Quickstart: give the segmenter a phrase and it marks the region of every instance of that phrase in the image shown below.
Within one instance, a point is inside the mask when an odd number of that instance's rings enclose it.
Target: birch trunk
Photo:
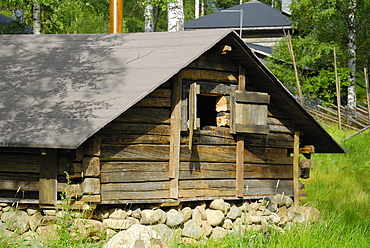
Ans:
[[[154,32],[154,10],[153,5],[147,5],[145,8],[145,32]]]
[[[171,1],[168,2],[168,31],[171,32],[181,31],[184,30],[184,17],[183,4],[183,0],[174,0],[173,2]]]
[[[199,0],[195,0],[195,19],[198,19],[199,18],[200,8],[199,10],[200,4]]]
[[[350,57],[348,62],[348,66],[351,70],[349,79],[350,83],[348,87],[348,92],[347,105],[349,109],[354,110],[355,110],[356,106],[356,51],[356,18],[355,13],[357,2],[357,0],[351,0],[348,9],[349,7],[349,11],[348,34],[348,49]]]
[[[40,18],[41,6],[39,1],[34,1],[33,4],[33,34],[41,34],[41,27]]]

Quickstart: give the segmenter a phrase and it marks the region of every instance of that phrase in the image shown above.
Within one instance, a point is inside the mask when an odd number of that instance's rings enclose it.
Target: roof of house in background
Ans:
[[[317,152],[339,152],[343,151],[325,130],[303,108],[277,79],[257,58],[233,30],[220,29],[222,30],[209,30],[178,32],[118,34],[56,35],[2,35],[0,42],[0,147],[30,147],[75,149],[91,136],[169,79],[216,44],[229,44],[233,49],[230,54],[232,61],[249,69],[247,76],[258,83],[258,87],[271,95],[271,100],[285,106],[287,116],[294,116],[294,122],[305,135],[302,141],[316,146]]]
[[[11,18],[4,15],[0,14],[0,34],[3,32],[2,29],[6,28],[7,34],[31,34],[33,33],[33,29],[27,25],[21,24]]]
[[[243,24],[242,22],[243,29],[250,29],[266,27],[273,28],[280,28],[282,27],[291,28],[292,23],[288,19],[289,15],[281,11],[263,3],[256,1],[251,1],[226,9],[229,10],[238,10],[242,9],[244,14],[243,17]],[[240,14],[237,12],[224,12],[220,11],[220,12],[213,13],[193,20],[187,21],[184,25],[185,29],[198,29],[221,28],[240,28]]]

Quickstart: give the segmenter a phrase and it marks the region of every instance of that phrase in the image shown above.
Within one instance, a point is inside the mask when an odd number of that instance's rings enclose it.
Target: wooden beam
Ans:
[[[39,204],[47,204],[54,205],[57,201],[57,180],[58,172],[57,168],[58,158],[58,150],[50,149],[44,149],[41,154],[40,176],[39,183]]]
[[[171,119],[170,135],[170,139],[169,170],[169,178],[171,179],[170,184],[170,198],[177,199],[178,197],[178,189],[179,171],[180,153],[181,131],[181,113],[182,115],[181,107],[182,85],[182,72],[180,72],[172,79],[172,101],[171,99],[172,104]]]
[[[295,132],[294,133],[294,144],[293,153],[294,151],[293,158],[293,182],[294,202],[294,206],[299,206],[299,197],[300,193],[299,184],[299,155],[300,151],[299,147],[300,143],[300,139],[299,137],[300,133],[301,132],[297,131]]]
[[[236,196],[239,197],[243,197],[243,193],[244,169],[244,135],[239,133],[237,135],[236,160]],[[245,73],[245,69],[241,66],[239,67],[238,86],[238,90],[243,91],[245,91],[246,81]]]

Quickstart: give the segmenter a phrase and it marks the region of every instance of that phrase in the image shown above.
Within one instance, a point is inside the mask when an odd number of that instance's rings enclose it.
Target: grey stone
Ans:
[[[232,206],[227,214],[227,218],[234,220],[241,216],[242,212],[241,209],[235,206]]]
[[[12,212],[16,211],[16,208],[11,206],[7,206],[2,209],[2,210],[5,214],[5,212],[10,212],[8,211]]]
[[[202,222],[203,222],[202,217],[202,215],[199,209],[195,208],[192,212],[192,220],[196,221],[200,226]]]
[[[44,214],[48,216],[56,216],[57,215],[57,211],[55,210],[43,210]]]
[[[157,224],[159,222],[160,218],[161,217],[159,212],[155,212],[154,210],[150,210],[146,209],[141,211],[141,216],[140,223],[146,225]]]
[[[214,229],[213,227],[212,233],[210,237],[212,239],[216,241],[220,240],[226,237],[228,233],[227,230],[221,227],[215,227]]]
[[[231,219],[226,219],[223,224],[222,227],[222,228],[227,229],[232,229],[233,227],[233,223]]]
[[[127,216],[127,215],[126,211],[125,211],[121,209],[114,209],[109,216],[110,219],[120,220],[124,220]]]
[[[267,207],[267,209],[271,211],[272,212],[276,212],[278,209],[278,205],[275,203],[273,203],[270,201]]]
[[[29,247],[43,247],[43,240],[40,235],[33,231],[28,231],[20,236],[19,238],[20,242],[21,240],[22,246]]]
[[[135,218],[140,219],[141,217],[141,210],[142,209],[138,208],[134,210],[133,209],[131,216]]]
[[[237,218],[233,223],[233,228],[238,234],[243,235],[244,235],[246,228],[246,227],[243,223],[242,219],[241,218]]]
[[[166,225],[170,227],[178,226],[179,225],[183,223],[185,218],[184,219],[184,215],[180,212],[174,209],[172,209],[167,212],[167,218]]]
[[[270,223],[277,224],[280,222],[281,218],[278,214],[270,214],[272,215],[268,216],[268,220]]]
[[[29,221],[29,216],[26,212],[18,210],[14,212],[6,212],[2,214],[1,219],[4,223],[7,229],[11,231],[24,232],[26,232],[29,228],[28,219]]]
[[[182,209],[182,213],[184,217],[184,222],[188,221],[192,216],[192,214],[193,210],[189,207],[186,207]]]
[[[29,216],[30,214],[30,216],[35,214],[39,212],[40,212],[40,208],[38,206],[32,205],[26,210],[28,214]]]
[[[205,207],[204,205],[199,205],[201,206],[196,206],[195,210],[196,209],[198,209],[201,215],[202,220],[207,220],[207,216],[206,212]]]
[[[114,248],[118,247],[123,248],[137,248],[141,247],[162,248],[167,248],[166,244],[162,241],[159,235],[154,230],[149,227],[141,225],[134,225],[125,231],[122,231],[113,236],[102,248]]]
[[[227,206],[223,199],[216,199],[212,201],[209,207],[210,209],[219,210],[220,210],[225,213],[227,209]]]
[[[212,226],[216,226],[220,225],[224,218],[224,215],[222,211],[220,210],[215,210],[207,209],[206,211],[207,219],[208,223]]]
[[[161,209],[155,209],[157,210],[153,210],[159,215],[159,223],[164,224],[166,222],[167,218],[167,214]]]
[[[249,206],[251,210],[257,210],[262,206],[264,206],[260,203],[258,202],[254,202],[249,205]]]
[[[300,205],[300,209],[303,214],[307,215],[308,222],[311,223],[315,223],[319,221],[320,217],[320,211],[317,209],[313,207],[301,206]]]
[[[242,214],[241,219],[243,224],[249,225],[254,224],[260,223],[262,221],[263,217],[261,216],[246,214]]]
[[[262,225],[258,225],[252,224],[254,225],[248,225],[246,228],[246,232],[251,232],[251,231],[255,232],[259,232],[259,231],[263,230]]]
[[[284,196],[284,203],[287,208],[288,208],[293,204],[293,200],[288,196]]]
[[[275,195],[271,198],[271,202],[277,204],[279,207],[285,205],[285,200],[283,195],[281,194],[277,194]]]
[[[159,224],[157,225],[156,225],[148,226],[157,233],[163,241],[167,241],[170,242],[174,237],[174,231],[166,225],[164,224]]]
[[[131,217],[127,217],[126,220],[131,222],[132,225],[136,224],[140,224],[140,221],[138,219]]]
[[[102,222],[96,220],[88,219],[79,219],[74,223],[73,228],[72,227],[74,233],[81,239],[91,238],[95,240],[99,240],[103,236],[105,228]],[[119,221],[121,220],[116,220]]]
[[[242,212],[247,212],[251,210],[250,204],[246,202],[245,201],[242,205],[242,206],[239,207]]]
[[[107,228],[116,229],[121,229],[125,230],[131,227],[133,224],[130,220],[124,219],[126,220],[107,219],[105,219],[104,221],[103,219],[103,223]]]
[[[118,233],[114,230],[109,228],[106,228],[105,231],[106,236],[109,238],[110,238],[116,234]]]
[[[39,225],[42,218],[43,217],[41,213],[40,212],[36,212],[36,213],[30,216],[28,222],[31,230],[34,231],[35,231],[38,226]]]
[[[211,234],[212,230],[212,226],[207,222],[209,221],[203,221],[202,226],[201,224],[202,231],[202,235],[203,237],[207,237]]]
[[[201,227],[199,225],[195,220],[188,220],[184,225],[182,232],[182,236],[183,236],[195,239],[199,239],[202,235],[203,231]]]
[[[56,231],[58,227],[56,224],[49,224],[51,225],[44,226],[40,226],[36,229],[36,233],[40,235],[42,238],[50,240],[54,240],[58,238],[58,235]]]

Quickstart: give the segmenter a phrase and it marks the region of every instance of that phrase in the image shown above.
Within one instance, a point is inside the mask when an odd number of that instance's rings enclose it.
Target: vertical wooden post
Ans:
[[[43,204],[52,205],[56,204],[57,200],[57,180],[58,170],[57,166],[58,160],[58,150],[50,149],[44,149],[41,154],[40,176],[39,183],[39,204]]]
[[[123,0],[110,0],[110,33],[122,33],[123,29]]]
[[[244,135],[237,132],[236,158],[236,197],[243,197],[244,177]],[[245,68],[239,66],[238,88],[238,90],[243,91],[245,91],[246,78],[245,77]]]
[[[295,206],[299,206],[299,197],[300,193],[299,186],[299,155],[300,151],[299,147],[300,143],[300,136],[299,138],[300,133],[301,132],[297,131],[295,132],[294,133],[294,145],[293,154],[294,152],[293,159],[293,187],[294,197],[294,201],[293,205]]]
[[[367,100],[367,105],[368,111],[369,121],[370,123],[370,86],[367,70],[368,69],[364,68],[364,75],[366,84]]]
[[[172,107],[171,116],[170,141],[169,167],[169,178],[171,179],[170,184],[170,198],[178,199],[178,186],[179,174],[180,154],[181,122],[181,107],[182,85],[182,76],[180,71],[172,80],[172,96],[171,103]]]
[[[342,130],[341,113],[341,100],[340,81],[337,70],[337,69],[336,51],[334,47],[334,63],[335,77],[336,85],[337,103],[338,121],[339,129]]]

